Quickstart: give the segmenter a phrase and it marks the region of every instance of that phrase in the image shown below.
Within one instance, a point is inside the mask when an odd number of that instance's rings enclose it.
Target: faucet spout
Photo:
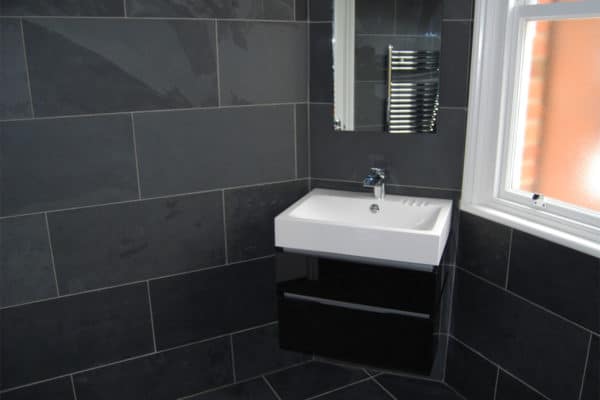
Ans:
[[[373,192],[374,196],[377,200],[383,200],[385,196],[385,171],[380,168],[371,168],[369,173],[363,182],[363,187],[373,188]]]

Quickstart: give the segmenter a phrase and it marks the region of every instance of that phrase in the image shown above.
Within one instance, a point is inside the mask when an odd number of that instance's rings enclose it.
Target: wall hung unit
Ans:
[[[281,346],[287,349],[337,358],[382,368],[401,369],[428,374],[432,365],[434,341],[433,336],[443,286],[439,264],[446,244],[450,228],[452,201],[446,200],[390,195],[384,197],[381,191],[376,199],[373,194],[315,189],[275,217],[275,245],[282,251],[278,256],[279,283],[278,293]]]

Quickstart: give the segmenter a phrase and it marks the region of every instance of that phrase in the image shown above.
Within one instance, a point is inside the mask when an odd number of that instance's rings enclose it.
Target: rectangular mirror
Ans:
[[[333,50],[334,62],[334,126],[336,130],[345,131],[385,132],[395,134],[418,133],[431,134],[436,132],[439,103],[439,59],[441,38],[442,0],[334,0]]]

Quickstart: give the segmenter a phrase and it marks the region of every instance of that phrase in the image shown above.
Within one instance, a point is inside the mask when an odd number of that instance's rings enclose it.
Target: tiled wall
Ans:
[[[308,190],[308,31],[306,3],[300,0],[191,1],[161,0],[0,0],[0,377],[1,399],[72,399],[75,391],[78,400],[93,399],[171,398],[192,394],[302,361],[304,356],[278,351],[277,336],[272,218]]]
[[[467,213],[461,213],[459,254],[452,314],[451,335],[446,379],[449,383],[468,398],[475,400],[543,399],[558,400],[597,400],[600,395],[600,259],[595,258]]]
[[[387,192],[392,193],[453,199],[457,211],[461,187],[467,108],[468,74],[470,58],[470,45],[472,22],[472,0],[442,0],[442,21],[440,73],[440,108],[438,134],[432,135],[393,135],[376,132],[339,133],[333,130],[332,96],[333,86],[331,43],[332,1],[312,0],[310,4],[310,134],[311,186],[355,190],[363,190],[362,181],[372,166],[386,168]],[[442,261],[442,270],[448,279],[437,330],[435,335],[440,348],[431,375],[434,379],[442,379],[445,371],[445,349],[448,341],[449,303],[453,280],[458,219],[455,219],[447,250]],[[398,0],[396,7],[402,9],[401,13],[415,12],[414,19],[427,8],[416,7],[413,1]],[[357,0],[359,6],[372,3],[366,0]],[[427,2],[432,8],[434,2]]]

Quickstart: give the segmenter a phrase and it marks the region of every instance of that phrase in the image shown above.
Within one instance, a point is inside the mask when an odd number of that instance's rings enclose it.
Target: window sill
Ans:
[[[596,241],[588,239],[521,217],[493,207],[462,201],[460,205],[461,210],[478,216],[510,227],[564,246],[584,253],[596,257],[600,257],[600,238]]]

